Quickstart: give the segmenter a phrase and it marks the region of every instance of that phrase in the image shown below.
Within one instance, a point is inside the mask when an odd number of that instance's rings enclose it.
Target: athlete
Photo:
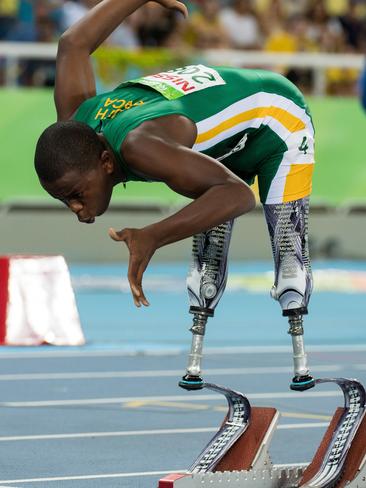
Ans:
[[[128,276],[135,305],[149,305],[142,286],[143,273],[157,248],[191,236],[206,236],[201,243],[195,243],[195,267],[189,286],[192,312],[213,311],[226,285],[226,260],[233,219],[252,210],[256,200],[250,186],[257,175],[260,195],[269,229],[275,263],[275,283],[271,295],[279,301],[284,315],[299,318],[306,313],[312,286],[311,272],[308,258],[307,221],[314,157],[314,131],[308,108],[299,90],[282,76],[267,71],[212,67],[201,65],[193,65],[124,82],[111,92],[97,95],[90,56],[125,18],[144,4],[146,0],[103,0],[63,34],[58,47],[55,98],[58,121],[43,132],[36,147],[35,166],[41,184],[49,194],[65,203],[81,222],[90,223],[107,210],[114,186],[131,180],[164,182],[176,192],[192,199],[191,203],[170,217],[141,229],[110,230],[111,239],[125,242],[130,252]],[[296,371],[296,382],[307,387],[312,386],[300,343]],[[213,270],[208,273],[210,248],[219,237],[223,244]],[[187,15],[186,7],[177,0],[156,0],[159,4]],[[291,333],[296,340],[302,331],[298,321]]]

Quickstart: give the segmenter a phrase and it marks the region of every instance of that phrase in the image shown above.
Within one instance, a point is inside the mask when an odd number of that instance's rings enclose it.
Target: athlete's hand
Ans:
[[[164,7],[170,9],[176,10],[182,13],[186,19],[188,16],[188,12],[187,8],[185,4],[177,0],[153,0],[157,3],[158,3]]]
[[[112,239],[119,242],[125,242],[129,250],[130,255],[129,259],[128,278],[135,305],[140,308],[141,304],[149,307],[149,303],[145,296],[142,286],[142,282],[143,274],[150,260],[157,248],[155,239],[151,232],[144,229],[135,229],[127,228],[117,232],[114,228],[109,228],[109,234]]]

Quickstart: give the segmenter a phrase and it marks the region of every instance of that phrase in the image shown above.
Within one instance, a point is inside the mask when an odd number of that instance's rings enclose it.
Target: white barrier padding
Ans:
[[[9,345],[38,345],[43,343],[70,346],[81,345],[85,343],[67,264],[62,256],[33,256],[31,257],[9,257],[9,266],[8,299],[5,343]]]

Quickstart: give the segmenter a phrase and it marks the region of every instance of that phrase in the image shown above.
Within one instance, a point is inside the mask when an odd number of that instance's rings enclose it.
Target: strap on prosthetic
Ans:
[[[228,270],[227,260],[233,225],[233,221],[229,221],[210,230],[193,236],[192,263],[187,280],[187,284],[190,306],[190,313],[194,314],[192,329],[192,342],[187,369],[187,373],[179,384],[184,389],[202,389],[203,381],[200,375],[203,343],[208,317],[213,317],[215,309],[222,296],[226,286]]]

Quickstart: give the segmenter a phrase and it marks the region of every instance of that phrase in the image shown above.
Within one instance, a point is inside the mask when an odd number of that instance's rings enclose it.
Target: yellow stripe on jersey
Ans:
[[[305,124],[302,120],[283,109],[278,107],[270,106],[268,107],[259,107],[238,114],[226,120],[209,130],[198,135],[195,144],[201,143],[209,140],[221,133],[241,123],[254,119],[269,117],[272,117],[282,124],[288,131],[293,132],[299,131],[305,129]]]
[[[283,197],[283,202],[288,202],[303,198],[311,194],[312,186],[312,178],[314,166],[314,163],[310,163],[306,164],[291,164],[291,169],[287,175],[286,180]]]

